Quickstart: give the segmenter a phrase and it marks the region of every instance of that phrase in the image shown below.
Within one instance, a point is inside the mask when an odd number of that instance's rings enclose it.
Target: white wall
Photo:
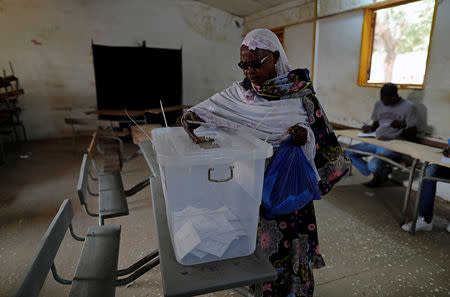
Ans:
[[[8,61],[11,61],[25,91],[25,96],[21,97],[22,117],[31,139],[66,136],[70,134],[69,128],[62,123],[65,117],[82,115],[85,110],[96,109],[95,85],[91,51],[91,38],[95,43],[108,45],[136,46],[145,39],[148,47],[183,48],[183,103],[190,104],[198,102],[229,85],[233,81],[241,79],[242,74],[237,67],[233,67],[239,59],[239,49],[242,31],[234,22],[241,24],[243,20],[222,11],[194,1],[156,0],[103,1],[99,0],[68,0],[64,1],[52,0],[29,1],[21,0],[0,0],[0,69],[4,68],[8,69]]]
[[[450,0],[437,1],[439,3],[433,37],[428,64],[428,72],[425,81],[425,89],[423,94],[418,94],[416,102],[419,102],[427,111],[427,122],[431,129],[432,135],[439,136],[446,140],[450,138],[450,17]]]
[[[313,22],[308,22],[310,23],[306,23],[290,26],[285,28],[284,37],[284,47],[290,63],[292,67],[297,68],[307,68],[311,70],[312,60],[312,46],[311,46],[313,39]],[[299,42],[299,38],[301,38],[302,42]]]
[[[314,78],[316,90],[319,98],[325,109],[330,120],[351,125],[361,126],[363,121],[369,120],[371,112],[376,101],[379,97],[379,89],[373,88],[364,88],[357,86],[357,82],[359,67],[359,59],[361,40],[361,34],[363,19],[363,10],[350,12],[319,20],[317,24],[318,37],[317,48],[316,65]]]

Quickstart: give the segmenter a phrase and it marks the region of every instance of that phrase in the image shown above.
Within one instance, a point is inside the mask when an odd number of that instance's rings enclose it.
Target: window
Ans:
[[[277,36],[280,41],[280,42],[284,47],[284,27],[279,28],[273,29],[271,31]]]
[[[435,0],[423,0],[419,1],[399,1],[403,4],[394,3],[395,5],[371,7],[365,10],[362,38],[360,68],[358,82],[359,86],[366,86],[379,87],[388,82],[396,83],[401,88],[422,89],[426,70],[429,46],[431,40],[435,6]]]

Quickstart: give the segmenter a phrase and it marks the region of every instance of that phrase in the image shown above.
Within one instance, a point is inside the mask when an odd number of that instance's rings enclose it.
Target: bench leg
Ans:
[[[56,281],[62,284],[68,285],[73,283],[72,282],[72,281],[61,278],[57,273],[56,268],[53,262],[51,268],[52,274],[53,276]]]
[[[263,284],[261,283],[254,285],[254,291],[251,290],[246,287],[244,287],[234,288],[233,290],[242,295],[246,297],[261,297],[263,296],[262,291],[263,293]]]
[[[5,156],[4,147],[2,139],[0,139],[0,165],[4,163],[5,161]]]
[[[263,295],[263,285],[261,282],[260,284],[256,284],[255,286],[255,290],[254,295],[256,297],[262,297]]]
[[[123,279],[117,279],[115,285],[118,286],[123,286],[128,284],[132,282],[156,266],[160,264],[160,260],[158,256],[157,258],[149,262],[145,265],[129,276]]]
[[[125,269],[121,269],[117,271],[117,276],[124,276],[129,274],[135,271],[159,255],[159,251],[157,250],[155,250],[149,254],[135,263],[129,267]]]
[[[25,125],[24,127],[23,123],[18,124],[21,126],[23,134],[24,142],[28,142],[27,137],[26,131],[25,129]]]
[[[137,193],[146,187],[151,183],[147,177],[146,179],[136,185],[132,188],[128,190],[125,191],[126,196],[129,197]]]
[[[242,295],[243,296],[248,297],[252,297],[254,296],[250,290],[245,287],[240,287],[238,288],[233,288],[233,292],[234,291]]]

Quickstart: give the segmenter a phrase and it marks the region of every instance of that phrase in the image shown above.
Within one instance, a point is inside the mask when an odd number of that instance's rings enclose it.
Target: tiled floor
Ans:
[[[366,179],[354,170],[352,176],[346,178],[330,193],[315,203],[321,251],[325,259],[327,266],[315,272],[316,289],[315,296],[323,297],[338,296],[449,296],[450,286],[450,234],[445,229],[450,213],[449,203],[437,198],[435,228],[432,232],[420,232],[413,236],[401,230],[399,226],[401,203],[405,189],[393,183],[372,191],[359,184]],[[8,147],[6,163],[0,167],[0,296],[10,296],[19,283],[39,241],[59,207],[63,199],[70,198],[75,209],[74,230],[80,234],[86,233],[88,227],[97,224],[96,218],[87,216],[81,208],[76,195],[76,186],[82,154],[72,155],[69,139],[33,142],[16,148]],[[150,191],[146,189],[129,199],[130,216],[107,220],[122,225],[119,267],[125,267],[158,246],[154,229]],[[160,272],[158,267],[139,279],[128,288],[121,287],[117,289],[116,296],[163,296]],[[66,235],[55,261],[59,273],[66,278],[72,277],[82,245]],[[144,159],[140,157],[124,165],[123,174],[124,185],[128,188],[150,174]],[[69,289],[55,282],[49,274],[40,296],[64,296]],[[206,296],[239,296],[231,291],[222,291]],[[137,147],[129,143],[126,147],[126,153],[131,154]],[[20,159],[19,155],[24,152],[33,152],[29,159]],[[78,145],[79,149],[87,146],[87,138]],[[92,205],[96,208],[96,201],[92,198]]]

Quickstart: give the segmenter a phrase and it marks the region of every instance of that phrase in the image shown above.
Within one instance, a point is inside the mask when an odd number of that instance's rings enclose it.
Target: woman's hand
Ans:
[[[193,141],[195,143],[199,143],[200,140],[192,131],[200,126],[197,124],[188,123],[187,121],[191,121],[204,122],[201,118],[197,117],[199,116],[193,112],[188,111],[183,115],[181,119],[181,123],[183,127]]]
[[[291,135],[292,136],[294,145],[298,146],[302,146],[307,142],[308,136],[308,130],[303,127],[296,125],[294,125],[287,130],[287,133]]]

